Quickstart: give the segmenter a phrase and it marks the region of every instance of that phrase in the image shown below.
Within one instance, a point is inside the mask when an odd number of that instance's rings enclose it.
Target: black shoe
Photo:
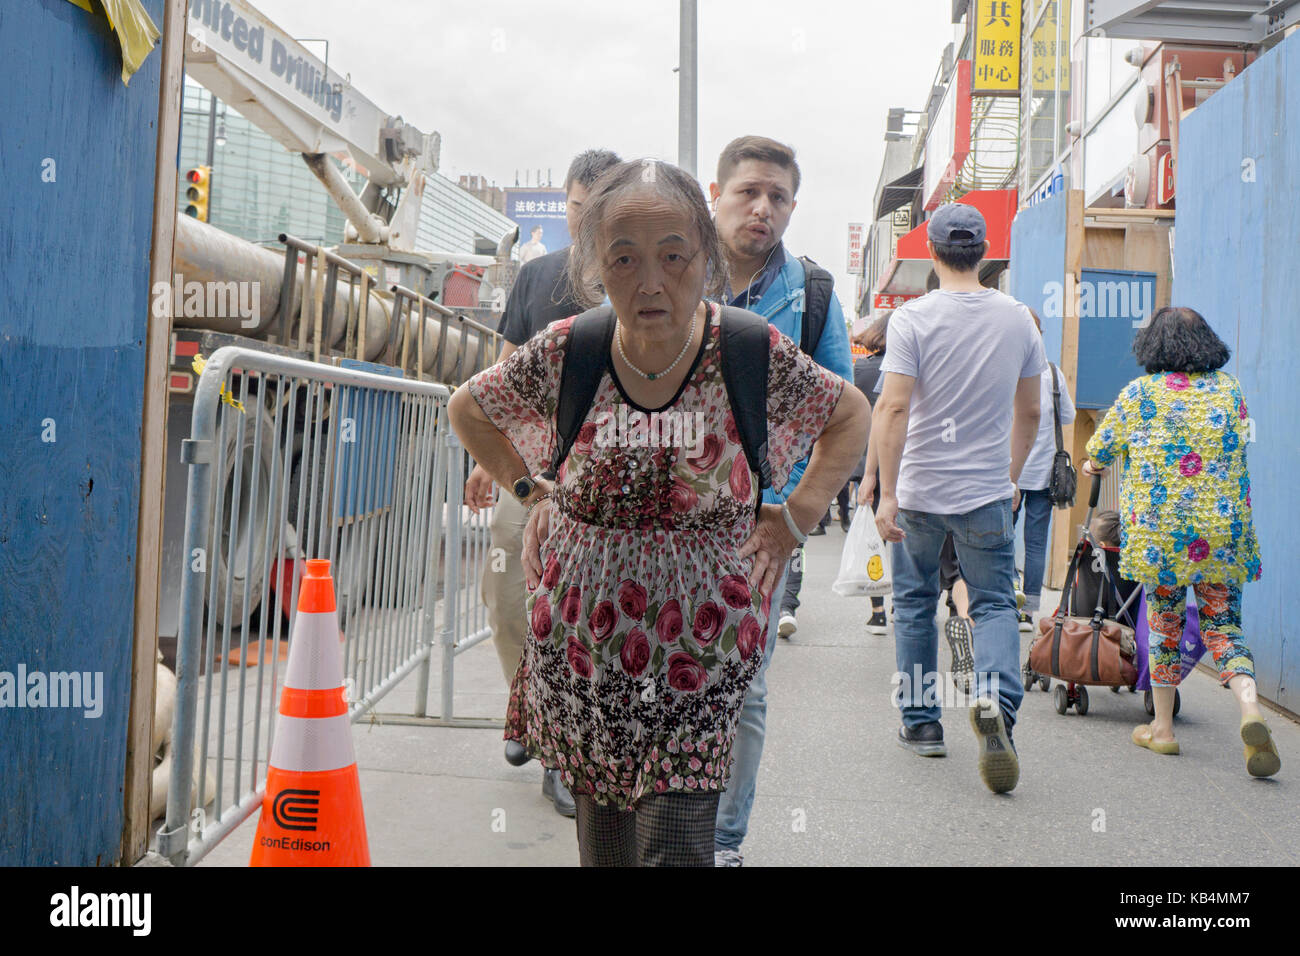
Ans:
[[[932,721],[909,728],[905,725],[900,728],[898,735],[899,745],[921,756],[946,756],[946,747],[943,740],[943,730],[940,722]]]
[[[850,530],[851,524],[850,520],[847,518],[842,518],[840,521],[840,525],[843,531],[846,533]]]
[[[819,524],[809,531],[807,535],[811,536],[826,535],[826,530],[824,526]]]
[[[878,635],[883,635],[887,633],[887,621],[885,613],[882,609],[876,609],[872,614],[867,623],[867,630],[869,634]]]
[[[1021,612],[1018,616],[1018,627],[1021,632],[1032,632],[1034,628],[1033,618],[1031,613]]]
[[[556,812],[563,816],[571,818],[576,816],[576,806],[573,797],[562,781],[559,770],[545,769],[543,779],[542,790],[544,797],[553,801]]]
[[[522,766],[532,759],[522,744],[515,740],[507,740],[505,743],[505,749],[504,753],[506,761],[514,766]]]
[[[970,709],[970,720],[980,745],[979,768],[981,779],[993,793],[1004,793],[1014,789],[1018,782],[1020,772],[1017,752],[1005,716],[997,703],[987,698],[979,698]]]

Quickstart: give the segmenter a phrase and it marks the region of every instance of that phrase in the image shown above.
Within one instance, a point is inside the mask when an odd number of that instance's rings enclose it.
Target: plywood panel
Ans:
[[[156,50],[124,87],[118,43],[104,18],[61,0],[0,5],[0,81],[8,99],[0,157],[0,230],[5,249],[0,281],[0,520],[0,671],[86,672],[100,692],[95,707],[47,707],[1,710],[0,786],[0,864],[110,865],[120,859],[125,751],[130,692],[139,479],[160,67]],[[149,15],[160,24],[163,0],[143,0]]]
[[[1173,302],[1197,309],[1234,351],[1226,370],[1240,379],[1257,439],[1248,449],[1254,522],[1261,545],[1263,579],[1244,588],[1242,628],[1254,654],[1261,695],[1300,712],[1300,639],[1294,627],[1296,582],[1300,579],[1300,552],[1295,548],[1297,448],[1295,437],[1296,382],[1300,379],[1300,325],[1295,321],[1300,294],[1300,270],[1296,266],[1297,238],[1300,234],[1300,35],[1286,38],[1182,121],[1178,183]]]

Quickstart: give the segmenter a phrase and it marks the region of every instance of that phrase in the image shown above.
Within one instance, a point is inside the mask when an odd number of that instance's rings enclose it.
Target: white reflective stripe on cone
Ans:
[[[349,766],[355,762],[351,733],[350,719],[347,714],[321,718],[298,718],[279,714],[277,718],[274,742],[269,765],[280,770],[295,772],[312,772],[333,770]]]
[[[339,688],[343,686],[342,646],[339,640],[337,612],[306,612],[298,611],[295,621],[293,637],[283,686],[307,690]]]

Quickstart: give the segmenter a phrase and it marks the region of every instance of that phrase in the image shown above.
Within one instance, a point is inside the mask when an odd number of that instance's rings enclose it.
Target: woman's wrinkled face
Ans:
[[[703,297],[707,257],[702,254],[702,245],[688,210],[648,192],[630,194],[609,207],[602,225],[599,247],[602,283],[619,319],[632,334],[652,339],[680,337]]]

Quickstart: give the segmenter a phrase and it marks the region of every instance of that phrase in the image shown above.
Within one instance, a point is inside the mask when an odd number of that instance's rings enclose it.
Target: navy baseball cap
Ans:
[[[980,245],[985,239],[986,233],[985,220],[979,210],[969,205],[958,203],[948,203],[938,207],[927,223],[927,234],[930,241],[961,247]]]

